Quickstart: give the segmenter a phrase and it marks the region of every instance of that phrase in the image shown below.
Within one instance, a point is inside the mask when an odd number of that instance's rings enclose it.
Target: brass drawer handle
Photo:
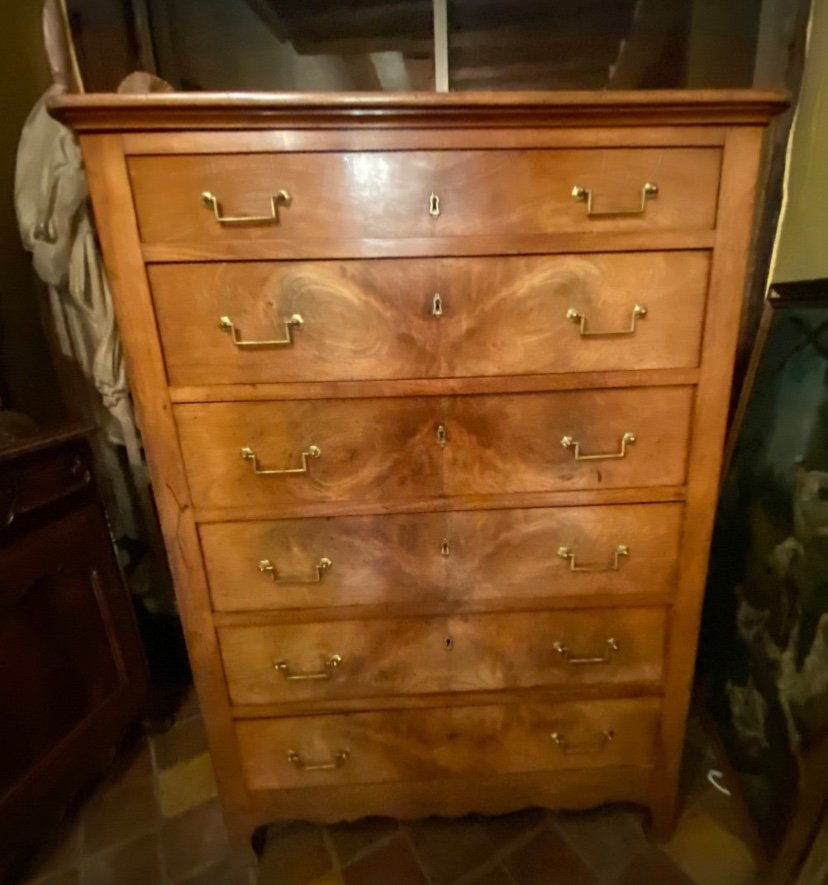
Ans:
[[[297,751],[293,750],[288,751],[287,757],[290,763],[296,766],[300,771],[307,772],[324,771],[335,770],[343,766],[346,761],[350,756],[350,751],[347,749],[341,749],[334,754],[331,762],[315,763],[305,762]]]
[[[620,651],[619,642],[614,638],[608,638],[606,645],[606,649],[603,655],[594,657],[573,657],[568,646],[560,641],[556,641],[553,645],[553,650],[564,658],[567,664],[573,665],[606,664],[610,662],[611,653]]]
[[[211,192],[207,191],[201,194],[202,203],[206,208],[211,209],[217,222],[223,225],[240,225],[266,223],[279,223],[279,206],[289,207],[293,199],[287,190],[281,189],[270,197],[271,211],[269,215],[257,216],[226,216],[222,214],[219,199]]]
[[[570,548],[563,546],[558,548],[557,555],[562,558],[569,560],[570,570],[576,572],[599,572],[614,571],[619,569],[620,559],[629,555],[629,548],[625,545],[618,545],[613,552],[613,557],[612,561],[606,564],[594,563],[589,563],[578,565],[576,561],[576,555]]]
[[[568,742],[564,735],[558,732],[553,732],[549,735],[564,755],[585,755],[596,754],[602,752],[610,742],[614,741],[615,735],[613,730],[603,730],[600,739],[595,744],[572,745]]]
[[[581,453],[580,448],[580,443],[567,435],[561,439],[561,443],[564,448],[569,448],[573,449],[574,459],[579,461],[615,459],[620,459],[625,457],[627,453],[627,446],[636,443],[635,433],[627,432],[623,434],[620,444],[620,451],[611,453],[602,453],[586,455]]]
[[[641,189],[640,205],[632,209],[596,211],[593,205],[593,190],[576,185],[572,190],[572,197],[578,202],[586,203],[588,217],[610,217],[644,215],[648,199],[656,196],[659,191],[658,185],[652,182],[646,182]]]
[[[579,329],[581,337],[608,337],[629,335],[634,334],[636,330],[637,320],[647,317],[647,307],[640,305],[635,305],[632,310],[631,320],[629,328],[621,330],[591,331],[587,329],[587,317],[572,307],[567,311],[566,319],[574,323],[579,324]]]
[[[342,662],[342,658],[338,654],[334,654],[323,660],[323,669],[319,671],[296,673],[292,672],[288,662],[283,660],[275,661],[273,665],[275,669],[282,673],[285,679],[289,681],[305,681],[328,680],[332,678],[333,673]]]
[[[289,475],[304,474],[308,473],[309,467],[308,462],[310,458],[318,459],[321,455],[321,451],[316,445],[311,445],[301,453],[301,462],[302,466],[297,468],[275,469],[265,469],[261,467],[258,457],[251,448],[245,447],[241,449],[241,456],[244,460],[248,460],[253,462],[254,473],[261,475]]]
[[[269,346],[293,345],[293,327],[301,328],[304,322],[302,316],[294,313],[291,317],[283,320],[284,337],[279,339],[245,340],[240,337],[237,328],[228,316],[222,316],[219,320],[219,327],[230,334],[233,344],[239,348],[249,348]]]
[[[265,574],[269,574],[273,583],[280,584],[309,584],[320,583],[323,579],[325,572],[332,567],[332,562],[328,557],[323,557],[315,564],[315,569],[316,573],[315,577],[303,578],[289,577],[280,579],[278,571],[272,562],[267,559],[259,561],[258,566],[258,570]]]

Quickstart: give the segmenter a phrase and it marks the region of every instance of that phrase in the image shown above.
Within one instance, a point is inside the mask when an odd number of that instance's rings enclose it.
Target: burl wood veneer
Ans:
[[[80,137],[137,407],[228,824],[239,837],[273,818],[347,819],[367,815],[493,813],[538,804],[564,809],[626,800],[649,806],[658,832],[670,829],[690,687],[764,127],[784,103],[778,95],[749,92],[67,97],[52,108]]]

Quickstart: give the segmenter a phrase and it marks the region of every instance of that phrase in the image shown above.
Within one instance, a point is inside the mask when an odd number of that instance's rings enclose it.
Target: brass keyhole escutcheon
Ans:
[[[438,318],[443,316],[443,302],[440,293],[435,293],[433,297],[432,308],[432,315]]]
[[[448,539],[443,539],[440,552],[443,557],[448,557],[450,554],[450,545]]]
[[[436,193],[432,192],[429,198],[429,212],[430,216],[435,218],[440,216],[440,198]]]
[[[446,651],[452,651],[454,648],[454,640],[450,637],[446,637],[443,644]]]
[[[446,427],[442,424],[438,426],[436,432],[436,438],[437,442],[440,447],[445,447],[448,441],[448,437]]]

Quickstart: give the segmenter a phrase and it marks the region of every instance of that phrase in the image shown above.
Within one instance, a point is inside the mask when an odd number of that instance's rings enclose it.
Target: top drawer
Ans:
[[[571,231],[710,230],[715,223],[721,153],[719,148],[428,151],[194,155],[131,157],[129,167],[142,240],[149,243],[208,243],[258,241],[333,240],[534,235]]]

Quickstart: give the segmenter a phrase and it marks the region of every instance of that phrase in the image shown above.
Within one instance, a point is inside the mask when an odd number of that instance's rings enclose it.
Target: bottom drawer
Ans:
[[[567,702],[558,704],[523,703],[241,721],[235,723],[248,787],[252,789],[277,789],[327,785],[410,782],[464,775],[508,774],[618,766],[652,767],[660,712],[659,698]]]

